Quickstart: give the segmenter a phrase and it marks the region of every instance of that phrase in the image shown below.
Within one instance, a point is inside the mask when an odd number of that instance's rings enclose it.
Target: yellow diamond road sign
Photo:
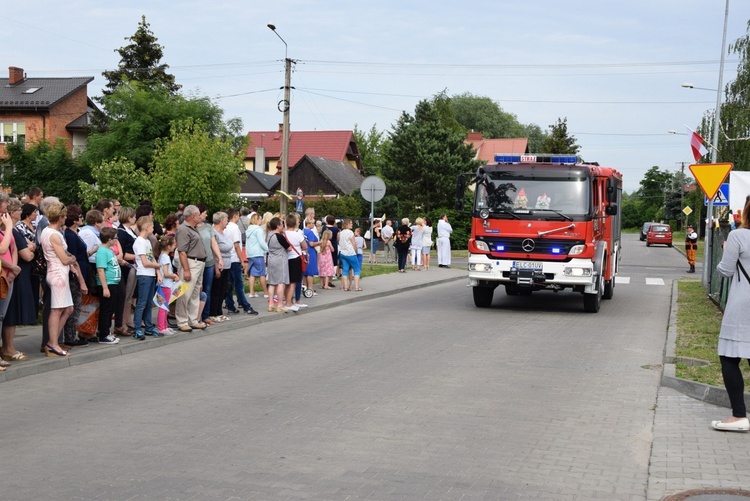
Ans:
[[[686,215],[689,216],[693,211],[691,207],[687,206],[681,211]]]
[[[698,183],[701,187],[708,198],[712,200],[715,196],[724,180],[732,169],[733,163],[717,163],[715,164],[693,164],[689,166],[690,170]]]

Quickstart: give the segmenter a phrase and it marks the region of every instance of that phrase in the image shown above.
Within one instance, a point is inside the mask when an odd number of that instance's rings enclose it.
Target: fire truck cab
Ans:
[[[541,155],[496,155],[495,162],[479,168],[471,180],[465,175],[460,175],[457,182],[457,208],[462,209],[466,185],[475,184],[473,206],[471,212],[471,236],[468,244],[469,258],[468,265],[469,281],[476,307],[490,307],[495,288],[503,284],[508,295],[530,295],[533,291],[548,290],[556,292],[567,289],[582,293],[584,311],[599,312],[602,297],[609,300],[613,297],[621,247],[621,223],[622,175],[612,168],[584,163],[575,155]]]

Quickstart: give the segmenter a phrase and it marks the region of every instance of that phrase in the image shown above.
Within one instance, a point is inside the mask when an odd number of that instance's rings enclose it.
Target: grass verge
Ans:
[[[722,317],[721,311],[707,296],[706,291],[699,281],[679,281],[678,286],[677,339],[675,350],[676,356],[695,358],[708,361],[710,365],[704,366],[689,366],[683,363],[676,364],[676,376],[685,379],[721,387],[723,382],[717,349],[718,339]],[[746,373],[744,377],[746,387],[750,383],[750,379]]]

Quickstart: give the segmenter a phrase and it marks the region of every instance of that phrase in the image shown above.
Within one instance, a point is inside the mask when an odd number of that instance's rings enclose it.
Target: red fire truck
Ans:
[[[588,312],[599,312],[602,297],[609,300],[613,297],[621,247],[621,225],[622,175],[614,169],[583,162],[575,155],[496,155],[495,162],[478,168],[473,180],[460,174],[457,184],[457,208],[463,209],[463,199],[467,184],[475,184],[469,245],[469,284],[473,289],[473,296],[476,307],[490,307],[496,286],[503,285],[508,295],[530,295],[533,291],[548,290],[556,292],[567,289],[582,293],[584,310]]]

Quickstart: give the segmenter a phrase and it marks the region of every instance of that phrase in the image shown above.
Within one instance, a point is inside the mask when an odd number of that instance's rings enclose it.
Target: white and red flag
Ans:
[[[697,163],[701,157],[705,156],[708,152],[707,148],[704,146],[705,140],[696,132],[686,126],[689,132],[690,145],[694,158]]]

